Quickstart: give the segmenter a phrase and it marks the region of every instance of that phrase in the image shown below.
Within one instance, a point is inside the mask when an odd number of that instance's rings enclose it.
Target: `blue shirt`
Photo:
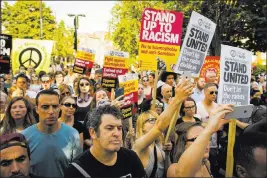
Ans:
[[[191,96],[191,98],[193,98],[194,99],[196,103],[204,100],[204,90],[200,91],[197,87],[195,89],[194,87],[194,92]]]
[[[30,172],[36,176],[49,177],[64,177],[64,172],[70,162],[82,152],[80,145],[80,141],[79,134],[74,128],[70,127],[65,124],[61,123],[61,127],[56,133],[50,134],[41,133],[37,128],[37,125],[35,124],[21,132],[26,138],[29,143],[29,146],[31,154],[31,168]]]

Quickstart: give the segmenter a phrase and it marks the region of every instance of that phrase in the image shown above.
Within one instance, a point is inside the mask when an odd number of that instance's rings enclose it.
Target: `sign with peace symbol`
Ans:
[[[37,49],[32,47],[28,47],[30,48],[27,48],[21,51],[21,53],[19,55],[19,61],[20,65],[24,66],[27,70],[29,66],[31,66],[36,69],[40,64],[42,60],[42,56],[41,52]]]

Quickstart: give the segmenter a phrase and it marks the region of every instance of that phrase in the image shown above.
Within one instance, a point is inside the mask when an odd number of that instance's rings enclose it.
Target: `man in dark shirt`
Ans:
[[[122,119],[123,117],[121,113],[116,107],[108,105],[100,106],[93,110],[88,116],[88,121],[86,125],[89,130],[93,143],[92,147],[76,158],[73,163],[71,163],[65,172],[65,177],[123,177],[127,178],[134,177],[145,177],[145,172],[141,162],[136,153],[131,150],[121,147],[122,143]]]

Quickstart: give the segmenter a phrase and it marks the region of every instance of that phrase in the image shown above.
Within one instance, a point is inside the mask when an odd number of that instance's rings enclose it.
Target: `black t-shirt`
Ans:
[[[112,166],[107,166],[98,161],[91,153],[89,150],[86,151],[75,159],[74,162],[80,166],[92,177],[123,177],[127,178],[134,177],[145,177],[145,172],[142,164],[140,160],[134,151],[121,147],[119,151],[117,153],[117,159],[116,163]],[[66,170],[64,176],[65,177],[84,177],[74,166],[70,164]]]

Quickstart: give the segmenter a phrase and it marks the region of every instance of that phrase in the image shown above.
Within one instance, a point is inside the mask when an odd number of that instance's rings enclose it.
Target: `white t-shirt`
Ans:
[[[202,122],[207,123],[209,118],[209,114],[205,107],[204,106],[202,102],[203,101],[199,101],[197,104],[197,115],[198,115],[202,118],[200,118]],[[214,133],[212,136],[212,140],[210,146],[210,148],[216,148],[218,147],[217,142],[217,133]],[[212,109],[215,109],[216,108],[218,104],[214,102],[213,105]]]

